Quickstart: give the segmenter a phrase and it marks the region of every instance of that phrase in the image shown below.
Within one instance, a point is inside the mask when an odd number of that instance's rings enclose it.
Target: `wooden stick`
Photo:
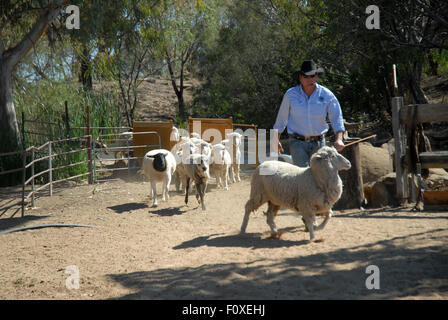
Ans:
[[[361,142],[366,140],[371,139],[376,137],[376,133],[375,135],[372,135],[358,140],[351,142],[347,144],[345,144],[344,148],[350,146]]]

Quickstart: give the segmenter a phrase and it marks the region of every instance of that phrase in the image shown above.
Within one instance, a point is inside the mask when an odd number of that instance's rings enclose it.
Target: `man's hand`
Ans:
[[[343,142],[343,131],[338,131],[335,135],[335,139],[334,146],[338,152],[341,152],[344,148],[345,146]]]
[[[274,138],[272,142],[273,144],[273,151],[277,153],[277,154],[284,153],[284,150],[282,146],[280,141],[280,137],[281,133],[280,133],[276,130],[275,129]]]
[[[334,146],[338,152],[341,152],[345,147],[345,146],[342,140],[336,140],[334,144]]]
[[[280,154],[280,153],[284,153],[284,150],[282,146],[280,140],[278,143],[278,148],[277,153]]]

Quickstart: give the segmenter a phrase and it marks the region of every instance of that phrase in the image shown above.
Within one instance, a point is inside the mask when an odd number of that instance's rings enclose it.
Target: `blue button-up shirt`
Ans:
[[[284,96],[273,128],[282,133],[286,127],[289,134],[295,133],[307,137],[312,136],[316,136],[324,134],[330,129],[326,121],[328,115],[331,124],[334,132],[345,131],[342,113],[340,105],[336,97],[330,90],[316,83],[316,87],[309,99],[303,90],[301,85],[288,89]]]

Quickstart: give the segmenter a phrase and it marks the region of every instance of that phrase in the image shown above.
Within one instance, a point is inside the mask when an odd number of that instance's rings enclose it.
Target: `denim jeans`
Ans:
[[[289,137],[289,143],[290,153],[292,157],[294,165],[301,167],[305,167],[309,166],[310,156],[315,152],[321,147],[326,145],[325,137],[320,141],[311,141],[309,142],[296,139],[292,137]]]

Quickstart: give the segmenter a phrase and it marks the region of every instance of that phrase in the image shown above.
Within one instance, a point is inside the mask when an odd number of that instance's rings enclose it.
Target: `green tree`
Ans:
[[[235,122],[256,123],[264,127],[271,127],[281,101],[284,91],[295,83],[293,76],[294,69],[289,58],[287,35],[274,20],[272,9],[267,1],[258,1],[244,2],[236,1],[228,4],[226,14],[221,20],[221,26],[218,39],[207,47],[201,54],[198,60],[199,72],[203,85],[195,94],[193,114],[215,117],[227,117],[232,116]]]
[[[186,108],[184,100],[184,82],[186,75],[192,67],[191,63],[195,55],[201,47],[203,43],[207,42],[210,37],[213,37],[214,27],[220,12],[219,6],[221,1],[217,0],[204,1],[200,0],[190,1],[172,0],[165,2],[161,8],[160,15],[158,19],[158,31],[162,37],[162,48],[163,58],[166,64],[172,85],[174,91],[178,100],[178,112],[181,118],[186,118]]]
[[[17,65],[26,55],[38,40],[59,13],[66,1],[62,0],[46,1],[30,1],[19,2],[13,1],[2,1],[0,9],[0,125],[2,129],[0,144],[0,152],[14,151],[21,148],[22,146],[13,99],[13,86],[12,77],[14,69]]]

